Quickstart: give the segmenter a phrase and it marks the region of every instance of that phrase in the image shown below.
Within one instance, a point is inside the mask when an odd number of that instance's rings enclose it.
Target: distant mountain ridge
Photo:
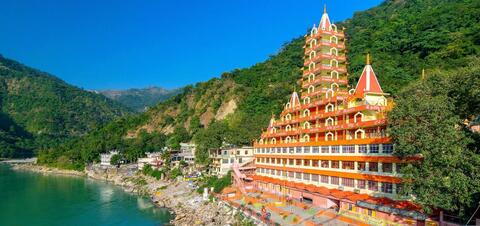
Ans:
[[[19,157],[33,154],[34,150],[51,147],[68,138],[82,136],[98,126],[110,121],[119,116],[128,115],[128,109],[102,95],[93,93],[68,84],[53,75],[31,68],[13,60],[8,59],[0,55],[0,157]]]
[[[98,92],[111,99],[116,101],[133,110],[139,112],[145,111],[149,107],[153,106],[168,99],[169,98],[182,92],[183,88],[170,89],[166,89],[161,87],[152,86],[145,88],[135,88],[123,90],[102,90],[98,91]]]

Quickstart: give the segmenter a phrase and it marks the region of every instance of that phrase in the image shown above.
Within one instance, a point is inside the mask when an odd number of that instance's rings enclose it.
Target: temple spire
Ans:
[[[371,54],[367,53],[366,60],[366,65],[370,65],[370,55]]]
[[[324,14],[327,13],[326,6],[326,4],[324,4],[323,14],[324,12]]]

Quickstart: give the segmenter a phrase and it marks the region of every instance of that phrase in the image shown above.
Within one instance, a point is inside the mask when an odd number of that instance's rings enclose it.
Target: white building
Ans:
[[[161,152],[155,152],[151,153],[146,153],[147,156],[144,158],[139,158],[137,162],[138,168],[140,170],[142,170],[145,165],[146,164],[147,164],[153,167],[152,168],[156,169],[160,168],[163,163],[162,159],[161,158]]]
[[[218,150],[214,150],[210,151],[210,157],[212,161],[210,172],[213,175],[222,176],[226,174],[231,170],[234,163],[239,163],[237,164],[242,165],[253,160],[254,156],[253,155],[253,147],[245,146],[240,148],[236,147],[223,148]]]
[[[119,152],[115,150],[111,151],[107,153],[104,153],[100,154],[101,161],[100,165],[103,166],[111,166],[110,162],[113,155],[119,154]]]
[[[193,164],[195,160],[195,157],[196,145],[192,143],[180,143],[180,150],[172,151],[173,155],[172,156],[172,161],[175,162],[184,161],[190,164]]]

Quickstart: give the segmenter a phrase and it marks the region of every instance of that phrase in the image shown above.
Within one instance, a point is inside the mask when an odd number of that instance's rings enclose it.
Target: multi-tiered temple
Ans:
[[[314,26],[305,37],[305,59],[300,93],[294,92],[277,120],[273,115],[267,130],[255,144],[255,156],[256,174],[254,178],[257,188],[264,191],[309,202],[325,208],[338,207],[354,213],[359,213],[373,217],[383,214],[389,219],[389,214],[401,212],[416,219],[422,218],[415,212],[404,212],[413,208],[410,203],[397,201],[401,179],[398,172],[403,163],[399,158],[392,156],[393,147],[386,131],[386,113],[392,108],[392,101],[386,98],[387,94],[383,92],[367,55],[366,64],[355,87],[349,89],[346,66],[345,33],[332,23],[324,10],[319,26]],[[381,207],[383,211],[375,211]]]

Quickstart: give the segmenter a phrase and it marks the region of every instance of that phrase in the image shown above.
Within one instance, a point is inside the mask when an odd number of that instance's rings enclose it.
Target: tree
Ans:
[[[122,157],[120,154],[115,154],[111,156],[110,163],[112,165],[117,165],[121,163]]]
[[[405,182],[401,191],[404,195],[408,194],[414,195],[416,202],[423,205],[428,212],[432,208],[440,208],[451,211],[461,216],[465,216],[479,201],[480,183],[480,154],[470,138],[470,131],[464,128],[463,119],[459,115],[465,116],[471,113],[460,114],[463,104],[455,101],[464,100],[460,102],[473,101],[465,99],[470,95],[463,94],[463,97],[451,96],[453,93],[457,93],[451,85],[453,77],[447,73],[431,75],[426,81],[417,82],[402,91],[396,101],[396,106],[389,115],[390,124],[388,130],[396,144],[394,154],[402,158],[420,156],[422,161],[410,162],[401,171],[404,176]]]

